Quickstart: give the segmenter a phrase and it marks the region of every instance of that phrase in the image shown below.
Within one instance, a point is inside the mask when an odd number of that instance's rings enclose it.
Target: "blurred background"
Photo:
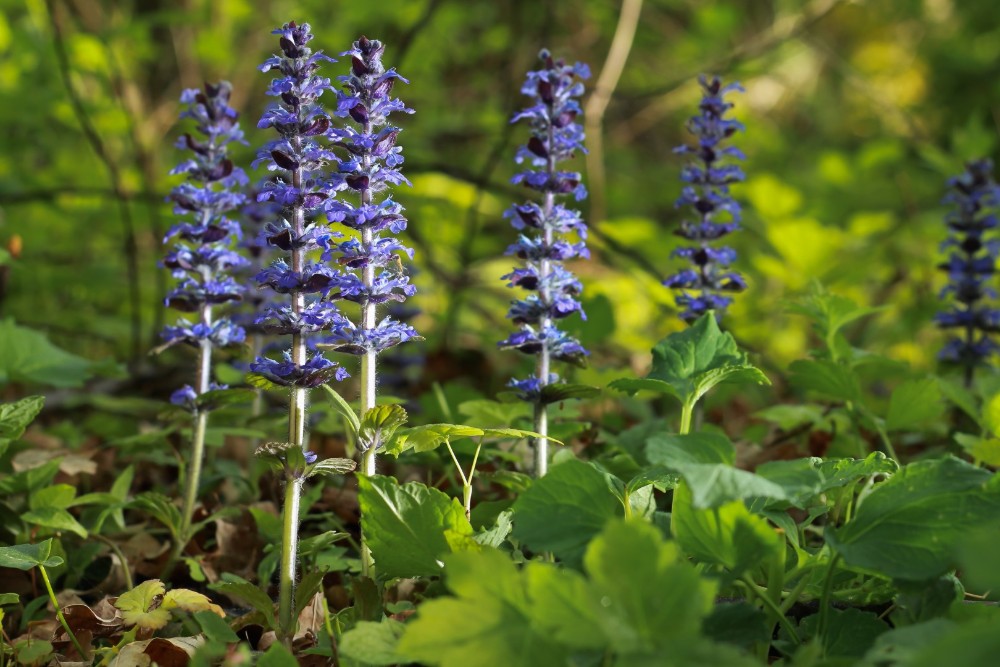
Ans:
[[[733,190],[745,207],[745,230],[731,237],[750,285],[727,316],[726,327],[772,371],[807,353],[809,328],[784,306],[818,279],[834,292],[886,309],[850,329],[851,342],[928,370],[944,337],[930,323],[944,278],[935,268],[945,231],[940,203],[947,177],[962,171],[963,160],[996,154],[1000,111],[1000,15],[995,0],[562,0],[383,0],[353,3],[324,0],[0,0],[0,321],[42,331],[54,344],[86,359],[130,362],[149,376],[189,367],[182,350],[151,358],[160,328],[177,317],[160,305],[171,280],[157,265],[173,215],[163,199],[177,180],[166,173],[179,160],[177,115],[180,90],[220,79],[229,79],[250,145],[235,156],[256,181],[265,174],[248,170],[255,148],[269,137],[255,128],[269,77],[256,68],[277,46],[270,30],[289,20],[312,23],[315,48],[338,54],[362,33],[387,42],[385,61],[412,82],[395,90],[417,113],[400,119],[405,173],[414,184],[395,195],[410,215],[406,241],[417,250],[411,273],[420,293],[407,304],[420,309],[413,322],[426,338],[422,382],[458,380],[484,393],[499,390],[512,373],[525,374],[529,360],[494,349],[510,328],[504,317],[511,294],[499,278],[514,264],[501,253],[516,238],[501,212],[528,192],[510,185],[515,147],[528,133],[507,120],[525,102],[518,89],[542,46],[565,58],[589,63],[604,94],[586,99],[590,155],[578,161],[593,196],[579,205],[592,229],[592,260],[578,263],[589,320],[566,323],[592,351],[591,368],[577,372],[575,380],[602,386],[628,366],[643,371],[653,343],[683,325],[661,280],[681,265],[670,258],[680,214],[674,207],[683,160],[671,148],[690,139],[683,127],[699,103],[698,73],[742,81],[747,92],[731,98],[748,131],[734,142],[745,151],[748,180]],[[323,70],[331,78],[348,70],[344,61]],[[164,382],[163,399],[177,383]]]

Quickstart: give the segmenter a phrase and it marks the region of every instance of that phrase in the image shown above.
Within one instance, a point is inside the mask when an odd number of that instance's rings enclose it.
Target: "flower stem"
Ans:
[[[369,348],[361,358],[361,386],[360,417],[364,420],[364,415],[376,405],[377,368],[376,350]],[[366,298],[361,305],[361,329],[368,331],[374,329],[376,324],[376,305]],[[361,555],[363,576],[374,578],[374,560],[363,533]],[[361,475],[372,476],[376,471],[376,449],[372,447],[363,453]],[[375,280],[375,267],[370,263],[362,269],[362,283],[369,294]],[[373,231],[368,224],[361,229],[362,243],[368,248],[373,241]],[[367,174],[371,167],[371,158],[370,151],[366,151],[362,158],[363,169]],[[361,205],[371,204],[371,189],[366,188],[361,191]],[[363,133],[366,137],[371,134],[372,127],[370,122],[364,122]]]
[[[682,405],[681,417],[679,429],[678,433],[682,435],[690,433],[691,427],[692,417],[695,405],[693,402],[687,401]]]
[[[292,478],[287,480],[286,485],[283,511],[284,515],[283,524],[279,592],[279,635],[284,643],[290,646],[295,630],[294,605],[294,587],[296,576],[296,559],[298,536],[298,527],[302,480]]]
[[[86,659],[87,655],[76,636],[72,631],[64,615],[56,597],[46,570],[44,566],[39,563],[38,567],[48,593],[49,598],[55,608],[57,618],[67,634],[70,640],[82,659]]]

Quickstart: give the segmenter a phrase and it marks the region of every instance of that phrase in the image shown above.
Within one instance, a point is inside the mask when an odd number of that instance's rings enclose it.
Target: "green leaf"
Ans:
[[[39,543],[8,546],[0,546],[0,567],[12,568],[26,571],[38,566],[53,568],[63,564],[64,560],[58,556],[51,556],[52,544],[52,538]]]
[[[800,508],[807,508],[825,488],[825,478],[821,470],[823,460],[816,457],[791,460],[773,461],[762,464],[757,467],[755,472],[757,476],[776,484],[784,490],[788,503]]]
[[[85,539],[87,538],[88,532],[68,511],[51,507],[43,507],[22,513],[21,519],[28,524],[57,531],[69,531]]]
[[[756,607],[744,602],[716,604],[711,612],[704,620],[702,624],[702,632],[708,637],[718,642],[726,642],[748,648],[756,642],[770,642],[772,635],[772,628],[765,613]]]
[[[207,638],[211,641],[227,644],[238,643],[240,639],[225,620],[214,613],[206,610],[207,611],[197,611],[193,615],[200,628]]]
[[[141,583],[131,590],[118,597],[114,604],[122,613],[124,625],[130,626],[134,625],[145,630],[158,630],[165,626],[170,620],[170,610],[160,607],[165,591],[165,585],[158,579],[152,579]]]
[[[956,665],[983,666],[993,664],[1000,653],[1000,637],[995,620],[984,618],[962,624],[922,647],[914,655],[913,659],[902,664],[906,667],[940,667],[944,665]]]
[[[950,456],[942,459],[911,463],[887,481],[879,485],[863,500],[851,521],[839,529],[826,531],[827,542],[840,553],[849,565],[872,570],[897,579],[920,581],[938,577],[954,566],[953,545],[971,529],[996,516],[1000,508],[1000,478],[993,477],[989,472]]]
[[[328,458],[310,465],[306,470],[305,477],[308,478],[315,475],[332,476],[342,476],[354,470],[357,466],[357,462],[352,459],[340,458]]]
[[[299,662],[291,652],[280,642],[274,642],[268,649],[256,662],[257,667],[299,667]]]
[[[331,387],[327,385],[322,385],[324,391],[326,392],[331,404],[335,411],[346,419],[351,426],[354,434],[356,434],[360,431],[361,423],[357,414],[345,399]]]
[[[962,572],[962,579],[972,592],[1000,591],[1000,570],[996,566],[996,556],[1000,551],[1000,523],[993,521],[969,531],[959,539],[955,546],[957,562]]]
[[[380,622],[360,621],[340,639],[338,646],[339,654],[366,665],[389,666],[405,661],[395,650],[405,628],[404,624],[398,621],[386,618]]]
[[[910,380],[897,387],[891,396],[885,424],[887,431],[907,430],[938,421],[944,413],[945,409],[939,384],[933,377],[916,380]]]
[[[692,463],[718,463],[733,465],[735,461],[735,447],[725,435],[707,432],[699,432],[685,435],[659,433],[652,436],[646,441],[645,454],[650,463],[668,466]]]
[[[214,410],[225,406],[252,402],[256,392],[250,389],[240,388],[229,388],[208,391],[198,396],[196,402],[199,409],[208,410]]]
[[[294,618],[297,619],[300,613],[309,605],[316,593],[322,591],[322,583],[327,571],[313,570],[300,578],[295,588],[295,597]]]
[[[432,576],[441,574],[441,557],[451,552],[480,548],[472,538],[473,530],[460,503],[438,490],[417,482],[399,485],[394,478],[382,476],[358,476],[362,531],[372,552],[378,576],[383,579],[399,577]]]
[[[683,400],[673,385],[665,381],[649,378],[620,378],[609,383],[608,387],[615,390],[632,395],[640,391],[648,391],[673,396],[679,400]]]
[[[14,647],[19,665],[32,665],[49,664],[48,657],[53,654],[54,649],[52,644],[47,641],[39,639],[31,639],[27,640],[19,640],[15,642]]]
[[[277,629],[275,614],[274,603],[265,591],[261,590],[258,586],[246,581],[222,581],[208,585],[209,589],[244,601],[263,616],[269,629]]]
[[[406,429],[388,446],[383,450],[387,454],[397,456],[401,453],[411,449],[418,453],[432,450],[445,443],[455,439],[483,436],[483,429],[475,427],[450,424],[429,424]]]
[[[680,484],[674,491],[673,506],[671,516],[671,531],[678,543],[687,553],[704,562],[720,564],[731,570],[734,577],[740,575],[749,568],[761,565],[784,548],[783,539],[764,519],[749,512],[744,503],[738,500],[712,509],[699,509],[694,506],[692,493],[687,484]]]
[[[478,553],[458,553],[445,557],[446,585],[456,597],[443,597],[429,600],[420,605],[416,617],[407,624],[396,649],[405,661],[421,662],[442,667],[541,666],[566,664],[569,651],[531,620],[525,581],[509,558],[498,551],[486,549]]]
[[[545,476],[537,480],[517,499],[512,508],[514,515],[514,537],[536,552],[550,552],[571,565],[580,566],[588,543],[603,529],[609,519],[623,516],[624,510],[609,481],[610,476],[597,470],[593,465],[575,459],[571,459],[553,466]]]
[[[820,492],[851,485],[862,479],[890,475],[896,472],[899,468],[897,464],[880,452],[874,452],[863,459],[825,459],[819,465],[819,469],[823,476],[823,480]]]
[[[926,646],[931,645],[952,632],[957,626],[956,622],[946,619],[936,619],[915,625],[891,629],[876,638],[873,646],[865,655],[864,667],[871,665],[885,665],[889,667],[897,667],[909,666],[922,653]]]
[[[19,595],[16,593],[0,593],[0,607],[7,605],[14,605],[19,604]]]
[[[600,389],[594,386],[575,384],[556,383],[545,386],[540,393],[539,402],[544,405],[575,399],[585,399],[592,398],[600,394]]]
[[[828,620],[825,634],[818,638],[827,656],[840,656],[860,659],[874,645],[877,638],[888,630],[889,626],[874,613],[851,608],[841,610],[832,608],[828,610]],[[803,619],[800,624],[801,638],[805,640],[816,636],[820,614],[814,614]]]
[[[815,392],[825,397],[844,402],[857,402],[861,400],[861,391],[857,376],[848,366],[828,360],[796,360],[788,367],[791,373],[790,382],[799,389]]]
[[[145,511],[175,534],[181,529],[181,518],[180,511],[167,496],[154,492],[144,492],[134,498],[130,505],[135,508]]]
[[[714,313],[708,313],[684,330],[670,335],[653,348],[652,367],[647,378],[668,383],[674,388],[675,395],[684,403],[693,405],[714,386],[723,382],[770,383],[761,371],[749,363],[746,353],[740,351],[732,335],[719,329]]]
[[[45,487],[39,489],[30,495],[29,500],[29,508],[34,509],[50,508],[59,509],[65,509],[71,506],[76,495],[76,488],[67,484],[58,484]]]
[[[789,307],[789,311],[803,315],[812,319],[814,328],[824,341],[828,349],[832,351],[836,348],[836,337],[840,330],[849,323],[862,317],[882,311],[886,307],[861,307],[849,298],[827,292],[825,288],[819,283],[813,283],[808,295]]]
[[[494,526],[490,529],[481,531],[474,536],[477,543],[484,546],[498,548],[504,543],[511,532],[513,528],[512,515],[512,511],[508,510],[504,510],[498,514]]]
[[[970,391],[957,382],[952,381],[942,378],[937,378],[939,388],[942,394],[978,424],[981,424],[981,415],[974,396]]]
[[[366,450],[370,448],[380,449],[390,442],[395,433],[407,420],[407,413],[400,405],[381,405],[370,409],[363,415],[358,433],[358,442],[361,449]]]
[[[30,396],[12,403],[0,404],[0,440],[15,440],[21,437],[26,429],[34,420],[43,408],[45,400],[43,396]]]
[[[12,319],[0,320],[0,339],[4,342],[0,349],[0,386],[10,382],[41,384],[61,388],[79,387],[93,375],[95,363],[70,353],[52,344],[45,335],[34,330],[16,325]]]

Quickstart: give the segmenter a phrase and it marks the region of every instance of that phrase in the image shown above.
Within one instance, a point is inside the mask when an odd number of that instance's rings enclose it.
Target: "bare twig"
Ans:
[[[590,225],[595,226],[606,217],[606,177],[604,165],[604,156],[602,128],[604,115],[621,75],[632,46],[642,7],[642,0],[623,0],[616,29],[606,59],[584,110],[584,119],[588,144],[588,153],[586,157],[588,184],[591,196],[590,211]]]

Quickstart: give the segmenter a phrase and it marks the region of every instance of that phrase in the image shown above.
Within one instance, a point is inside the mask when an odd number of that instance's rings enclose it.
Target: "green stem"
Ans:
[[[279,598],[279,635],[284,643],[289,646],[294,635],[296,620],[294,616],[294,587],[296,576],[296,562],[298,535],[298,526],[302,480],[292,478],[287,480],[283,510],[283,525],[280,567]]]
[[[695,406],[695,402],[686,401],[682,406],[679,434],[683,435],[690,433],[693,411]]]
[[[830,560],[825,580],[820,604],[817,634],[821,639],[825,638],[828,623],[830,604],[830,599],[832,594],[833,582],[837,563],[839,559],[840,555],[835,553]]]
[[[122,564],[123,572],[126,582],[126,587],[129,591],[134,588],[134,581],[128,563],[123,553],[115,542],[104,536],[97,534],[92,534],[92,536],[108,545],[108,546]]]
[[[45,567],[39,563],[38,568],[40,572],[50,599],[56,611],[57,618],[67,634],[74,647],[82,659],[86,659],[87,655],[69,625],[64,616],[53,589]]]
[[[786,617],[784,613],[778,605],[774,603],[766,593],[758,593],[756,584],[745,575],[740,581],[746,586],[748,593],[753,594],[775,616],[778,623],[785,629],[789,636],[796,645],[801,644],[801,640],[793,623]]]
[[[801,594],[808,584],[809,580],[808,576],[802,576],[794,588],[788,593],[786,598],[779,608],[783,616],[796,602],[797,602]]]

